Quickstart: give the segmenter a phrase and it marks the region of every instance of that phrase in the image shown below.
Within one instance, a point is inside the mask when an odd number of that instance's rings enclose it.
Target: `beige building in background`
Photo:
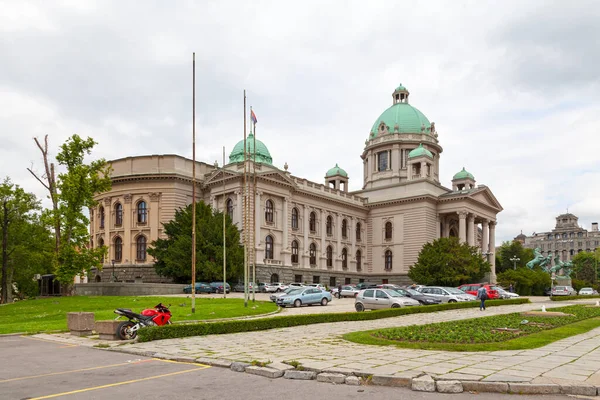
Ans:
[[[282,169],[275,166],[268,148],[250,134],[247,141],[247,152],[253,156],[256,143],[256,162],[246,161],[248,170],[256,172],[256,186],[250,185],[249,196],[248,234],[256,243],[250,254],[256,261],[258,281],[312,282],[333,285],[363,281],[387,283],[409,283],[407,274],[423,245],[439,237],[456,236],[463,242],[478,246],[493,266],[490,281],[495,282],[494,250],[496,218],[502,207],[487,186],[476,184],[474,176],[464,169],[453,176],[452,189],[443,186],[439,180],[439,161],[442,150],[435,126],[417,109],[408,103],[409,92],[401,84],[392,94],[392,105],[377,118],[368,135],[361,158],[363,163],[362,190],[348,193],[349,175],[337,164],[326,172],[322,184],[291,174],[286,163]],[[176,210],[191,203],[192,190],[192,161],[176,155],[151,155],[112,160],[112,190],[95,197],[101,203],[91,212],[92,246],[109,246],[109,254],[102,272],[96,272],[95,280],[111,280],[113,259],[115,274],[120,281],[168,282],[154,273],[153,260],[146,253],[147,246],[154,240],[164,236],[161,224],[173,219]],[[236,144],[230,155],[228,164],[221,168],[201,162],[196,162],[197,196],[217,210],[225,210],[242,231],[244,217],[243,202],[244,140]]]

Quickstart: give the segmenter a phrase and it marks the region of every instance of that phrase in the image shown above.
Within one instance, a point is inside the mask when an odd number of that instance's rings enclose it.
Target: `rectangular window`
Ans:
[[[295,275],[294,278],[294,282],[297,283],[302,283],[302,275]]]
[[[388,160],[388,151],[378,152],[378,171],[383,171],[387,170],[389,165]]]
[[[336,281],[336,277],[330,277],[329,287],[330,286],[332,288],[337,286]]]
[[[346,285],[350,285],[351,283],[351,278],[345,278],[345,283]]]
[[[320,276],[313,276],[313,283],[317,284],[320,283]]]

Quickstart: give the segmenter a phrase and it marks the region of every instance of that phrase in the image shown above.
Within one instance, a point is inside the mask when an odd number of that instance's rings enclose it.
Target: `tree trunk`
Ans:
[[[0,286],[2,293],[1,292],[0,304],[4,304],[7,303],[9,297],[8,293],[12,294],[12,286],[9,281],[8,276],[8,205],[6,199],[3,203],[3,220],[2,233],[3,231],[2,240],[2,276]]]

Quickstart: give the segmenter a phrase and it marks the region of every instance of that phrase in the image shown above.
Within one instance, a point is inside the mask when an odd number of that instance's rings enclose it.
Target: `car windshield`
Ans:
[[[389,289],[384,291],[392,297],[406,297],[403,294],[395,290]]]
[[[447,287],[445,288],[443,288],[451,294],[458,294],[462,295],[466,293],[461,290],[455,288]]]
[[[404,289],[402,289],[406,292],[412,295],[420,295],[423,294],[415,290],[408,288]]]

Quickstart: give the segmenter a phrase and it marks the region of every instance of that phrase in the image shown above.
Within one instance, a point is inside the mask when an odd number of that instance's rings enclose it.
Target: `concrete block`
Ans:
[[[94,325],[94,329],[98,334],[100,340],[119,340],[117,333],[118,326],[124,321],[114,320],[104,320],[102,321],[96,321]]]
[[[238,362],[234,362],[230,365],[230,369],[236,372],[245,372],[246,367],[250,366],[250,364],[246,363]]]
[[[504,393],[508,393],[508,383],[504,382],[490,382],[468,381],[462,381],[463,390],[471,392],[483,392]]]
[[[443,393],[462,393],[463,391],[463,387],[461,382],[459,381],[453,380],[445,381],[441,380],[443,381],[436,381],[436,387],[438,392]]]
[[[412,377],[405,377],[389,375],[373,375],[371,381],[373,385],[389,386],[398,387],[410,387],[412,382]]]
[[[537,384],[515,383],[509,383],[509,393],[524,394],[561,394],[561,386],[556,384]]]
[[[296,369],[293,366],[286,364],[278,362],[274,362],[267,365],[269,366],[267,367],[271,368],[284,371]]]
[[[245,368],[245,372],[250,374],[262,376],[270,378],[278,378],[284,375],[284,371],[267,367],[251,366],[249,366]]]
[[[284,374],[284,378],[288,379],[303,380],[312,380],[316,378],[317,374],[315,371],[307,371],[291,370],[287,370]]]
[[[67,320],[68,328],[71,334],[77,336],[86,336],[91,335],[94,328],[94,313],[88,312],[68,312],[67,315]]]
[[[317,381],[320,382],[331,383],[340,384],[344,384],[345,382],[346,375],[342,374],[332,373],[321,373],[317,375]]]
[[[569,395],[594,396],[598,395],[597,394],[597,388],[592,385],[587,385],[582,383],[582,384],[565,385],[561,385],[561,393]]]
[[[435,392],[436,390],[435,382],[431,376],[427,375],[422,376],[413,378],[411,382],[411,387],[413,391]]]
[[[209,365],[217,367],[231,368],[232,362],[227,360],[221,359],[211,359],[209,363]]]
[[[356,386],[360,386],[360,378],[359,378],[355,376],[347,376],[345,379],[346,386],[347,385]]]

